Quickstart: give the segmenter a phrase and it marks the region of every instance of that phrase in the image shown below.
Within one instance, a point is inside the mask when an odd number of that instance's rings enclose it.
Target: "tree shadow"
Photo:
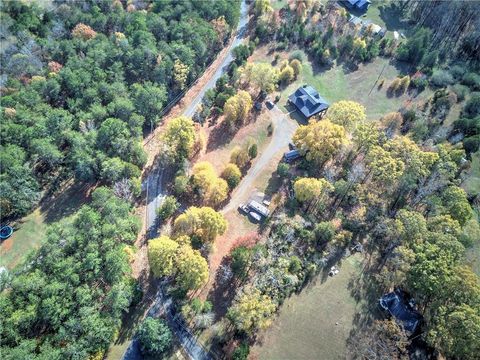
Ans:
[[[45,222],[48,224],[58,221],[73,214],[83,205],[91,200],[91,194],[95,188],[95,185],[88,183],[73,182],[63,189],[43,199],[40,204],[41,212],[45,214]]]
[[[210,134],[206,147],[206,152],[214,151],[216,149],[227,144],[232,140],[236,133],[238,129],[232,130],[230,125],[226,121],[222,121],[222,122],[213,128]]]
[[[237,282],[233,279],[229,281],[222,281],[221,274],[218,270],[215,276],[215,281],[214,286],[207,295],[207,299],[212,302],[215,315],[215,321],[218,321],[223,318],[226,314],[236,294],[237,286]],[[220,266],[229,266],[230,261],[230,257],[224,257],[222,261]]]
[[[119,331],[118,337],[115,342],[115,344],[121,344],[133,338],[141,321],[142,321],[146,314],[153,304],[158,285],[158,281],[154,281],[150,273],[147,269],[143,269],[138,279],[139,282],[142,286],[144,291],[143,296],[140,302],[136,304],[132,304],[127,311],[123,313],[122,320],[122,325]]]
[[[292,120],[297,122],[300,125],[307,125],[308,123],[308,119],[307,119],[298,111],[297,110],[295,106],[291,104],[286,104],[285,107],[288,113],[287,114]]]

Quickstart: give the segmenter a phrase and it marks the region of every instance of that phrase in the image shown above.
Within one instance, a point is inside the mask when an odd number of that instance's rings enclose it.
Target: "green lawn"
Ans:
[[[46,227],[44,215],[41,212],[39,208],[19,221],[18,227],[10,238],[2,242],[0,246],[0,266],[12,269],[21,262],[29,252],[39,247],[44,239],[46,232]]]
[[[467,176],[463,184],[463,187],[467,193],[472,194],[476,194],[480,193],[480,151],[478,151],[474,154],[472,154],[471,167]]]
[[[299,295],[294,295],[286,300],[273,324],[266,332],[260,336],[260,340],[252,350],[253,354],[258,355],[257,359],[269,359],[276,360],[281,359],[302,360],[323,359],[327,360],[338,359],[345,359],[346,353],[346,343],[353,325],[354,317],[360,306],[351,295],[348,285],[352,277],[359,273],[361,266],[360,255],[346,258],[340,268],[340,273],[333,277],[329,277],[322,284],[319,278],[316,283],[303,290]]]
[[[311,63],[307,60],[304,61],[301,73],[298,79],[285,88],[280,89],[281,96],[280,105],[284,110],[288,96],[296,90],[300,85],[308,84],[317,89],[322,97],[323,97],[330,103],[336,102],[342,100],[351,100],[359,102],[366,107],[367,117],[370,121],[378,119],[389,112],[397,111],[403,106],[410,102],[409,95],[388,97],[386,91],[389,85],[399,74],[399,70],[394,66],[390,64],[388,59],[379,57],[369,63],[360,65],[357,71],[347,72],[343,66],[335,66],[325,71],[314,70]],[[424,98],[430,94],[431,90],[425,90],[419,97]],[[384,80],[384,85],[378,90],[378,81],[379,77]]]
[[[410,27],[407,22],[402,20],[402,16],[401,11],[395,8],[390,6],[395,1],[387,0],[373,0],[366,13],[364,13],[353,11],[349,11],[354,15],[362,18],[363,19],[367,19],[391,32],[395,31],[402,32],[406,32]],[[388,34],[392,35],[393,38],[393,34]]]

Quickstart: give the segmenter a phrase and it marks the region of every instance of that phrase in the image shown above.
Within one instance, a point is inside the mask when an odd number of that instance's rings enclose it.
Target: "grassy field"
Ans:
[[[44,201],[41,206],[28,215],[17,221],[14,226],[15,230],[12,236],[0,244],[0,267],[5,267],[8,269],[12,269],[23,261],[28,253],[40,247],[46,236],[47,225],[68,218],[78,210],[83,204],[89,200],[89,193],[90,189],[87,185],[77,184],[72,182],[59,194]]]
[[[399,69],[390,63],[388,59],[379,57],[367,64],[361,64],[356,71],[348,71],[342,66],[335,66],[329,69],[317,69],[305,56],[301,73],[295,81],[287,86],[279,89],[279,93],[281,97],[279,104],[283,110],[287,111],[285,106],[289,95],[293,93],[298,87],[307,84],[313,86],[327,102],[331,103],[341,100],[351,100],[359,102],[366,107],[368,120],[375,120],[392,111],[398,111],[401,107],[410,105],[413,101],[417,101],[426,98],[431,94],[431,90],[426,90],[413,100],[409,94],[389,97],[387,93],[388,86],[400,73]],[[262,47],[257,50],[251,58],[256,62],[272,62],[274,55],[268,53],[268,47]],[[288,58],[288,53],[279,53],[281,59]],[[379,89],[377,80],[384,80],[384,85]]]
[[[467,193],[472,194],[480,194],[480,150],[474,154],[472,154],[471,167],[466,179],[463,184],[463,187]]]
[[[38,209],[19,221],[18,228],[9,239],[2,242],[0,246],[0,267],[5,267],[8,269],[12,269],[22,261],[29,252],[39,247],[45,237],[46,231],[46,227],[44,214]]]
[[[323,283],[319,280],[314,284],[307,288],[298,295],[294,295],[286,300],[273,324],[265,333],[260,335],[260,341],[254,347],[252,351],[258,359],[283,359],[300,360],[323,359],[328,360],[345,358],[346,350],[346,342],[353,325],[354,316],[360,306],[355,301],[351,295],[348,286],[349,280],[359,272],[361,264],[360,255],[355,255],[344,260],[339,274],[332,278],[328,277]]]

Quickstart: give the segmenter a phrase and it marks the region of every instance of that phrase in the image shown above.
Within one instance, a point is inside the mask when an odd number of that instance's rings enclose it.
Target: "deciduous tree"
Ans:
[[[160,238],[154,239],[149,241],[148,246],[148,255],[150,267],[155,277],[169,276],[175,274],[175,265],[176,261],[177,251],[179,247],[178,243],[166,236],[161,236]]]
[[[322,164],[332,158],[347,142],[345,130],[343,126],[335,124],[326,119],[318,122],[312,122],[305,126],[300,126],[296,131],[293,137],[293,141],[301,153],[305,154],[308,161],[312,161],[318,164]]]
[[[209,274],[207,261],[202,256],[198,250],[194,250],[188,245],[184,245],[179,250],[177,254],[177,273],[176,280],[179,286],[185,291],[198,289],[207,282]]]
[[[266,295],[262,295],[259,290],[250,288],[243,291],[237,298],[232,306],[229,310],[227,315],[230,320],[237,329],[251,335],[260,329],[266,329],[271,323],[273,314],[276,308],[276,307],[271,298]]]
[[[190,156],[195,143],[195,128],[192,119],[184,116],[180,116],[171,120],[167,125],[165,131],[162,135],[162,142],[168,154],[175,162],[179,163]]]
[[[221,235],[226,231],[227,223],[222,214],[209,207],[204,207],[200,208],[194,207],[191,207],[187,209],[188,210],[177,218],[174,223],[174,230],[177,235],[187,235],[197,237],[202,242],[212,242],[216,236]]]
[[[356,102],[343,100],[335,103],[330,106],[327,112],[327,116],[330,121],[335,124],[341,125],[347,129],[351,129],[356,127],[359,124],[366,120],[366,113],[365,107]]]

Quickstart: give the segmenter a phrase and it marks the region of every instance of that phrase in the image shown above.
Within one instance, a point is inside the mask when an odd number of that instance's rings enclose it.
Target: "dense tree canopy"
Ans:
[[[212,1],[166,1],[148,5],[144,2],[126,5],[118,1],[89,1],[58,4],[49,8],[16,1],[3,2],[1,7],[2,37],[10,39],[1,55],[2,69],[2,95],[1,146],[16,146],[23,149],[23,162],[10,168],[2,166],[0,185],[3,191],[1,201],[8,209],[1,216],[19,216],[28,212],[38,199],[39,181],[43,184],[54,183],[55,175],[61,179],[73,175],[82,182],[102,180],[112,183],[123,178],[137,177],[146,159],[140,143],[143,128],[149,128],[161,120],[161,110],[188,84],[199,75],[222,47],[228,33],[234,28],[239,17],[239,1],[218,0]],[[175,149],[180,157],[186,156],[190,149],[190,139]],[[66,171],[51,172],[52,166]]]
[[[3,358],[30,358],[35,359],[37,355],[48,359],[85,358],[98,353],[103,354],[108,348],[121,321],[122,312],[129,307],[133,296],[133,282],[129,275],[130,269],[126,254],[123,250],[124,244],[132,244],[136,238],[139,227],[138,220],[131,215],[131,204],[114,196],[112,191],[105,188],[99,188],[93,194],[91,204],[83,206],[75,215],[72,221],[65,220],[62,224],[54,224],[50,229],[46,243],[26,261],[28,265],[18,269],[13,279],[7,286],[7,290],[0,294],[1,311],[0,318],[2,325],[0,341]],[[30,346],[35,342],[39,346]]]

